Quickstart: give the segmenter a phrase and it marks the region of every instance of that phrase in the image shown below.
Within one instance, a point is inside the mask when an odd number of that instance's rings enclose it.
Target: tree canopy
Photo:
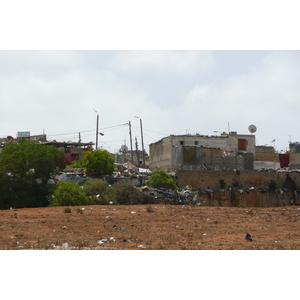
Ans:
[[[12,142],[5,146],[3,150],[0,154],[0,171],[4,173],[9,173],[13,176],[20,179],[34,179],[41,178],[43,182],[50,178],[50,175],[55,173],[56,170],[63,170],[65,167],[65,160],[63,151],[59,150],[54,146],[44,145],[28,140],[21,140],[19,143]]]
[[[0,208],[5,209],[11,207],[28,207],[47,206],[49,202],[48,201],[49,191],[46,185],[37,183],[36,179],[40,178],[44,182],[53,175],[54,175],[57,170],[61,170],[65,168],[64,152],[52,146],[48,146],[27,140],[23,140],[18,143],[12,142],[5,146],[0,155]]]
[[[163,188],[171,190],[175,190],[177,187],[175,180],[164,170],[162,169],[155,169],[152,174],[146,182],[146,184],[152,187],[157,188]]]
[[[114,157],[106,150],[95,150],[91,149],[85,153],[84,157],[82,158],[78,161],[71,165],[72,166],[79,167],[83,167],[88,175],[89,174],[96,176],[106,175],[110,175],[114,172],[115,168],[114,163]]]

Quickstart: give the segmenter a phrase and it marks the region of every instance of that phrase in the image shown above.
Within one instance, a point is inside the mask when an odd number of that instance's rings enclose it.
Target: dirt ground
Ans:
[[[27,249],[36,249],[115,250],[189,250],[247,249],[251,250],[258,249],[300,249],[300,207],[294,206],[263,208],[241,208],[188,206],[159,204],[157,205],[139,205],[129,206],[123,205],[99,206],[30,208],[6,210],[0,211],[0,249],[20,250]],[[247,233],[251,235],[253,240],[248,242],[245,238]],[[72,212],[67,212],[69,207]]]

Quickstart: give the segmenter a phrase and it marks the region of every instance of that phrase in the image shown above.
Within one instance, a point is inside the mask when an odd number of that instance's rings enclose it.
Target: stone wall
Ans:
[[[199,200],[202,206],[211,206],[234,207],[279,207],[289,205],[292,196],[291,193],[287,192],[280,194],[269,191],[249,190],[251,191],[227,190],[218,190],[216,191],[202,191],[199,195]],[[294,203],[299,205],[299,199]],[[251,209],[245,212],[251,214]]]
[[[296,184],[298,188],[300,185],[300,173],[282,173],[263,171],[242,171],[238,172],[232,171],[189,171],[177,170],[176,173],[179,187],[183,188],[188,185],[195,189],[206,189],[207,187],[214,188],[220,188],[220,179],[224,180],[226,184],[227,183],[232,185],[233,183],[237,182],[244,187],[259,187],[268,188],[271,180],[277,181],[279,187],[282,187],[288,175]]]

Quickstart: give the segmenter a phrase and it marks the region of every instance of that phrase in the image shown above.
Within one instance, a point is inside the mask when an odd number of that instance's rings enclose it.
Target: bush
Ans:
[[[269,189],[274,192],[276,191],[277,188],[278,190],[278,183],[274,180],[270,180],[269,185]]]
[[[54,197],[49,206],[69,206],[86,205],[93,204],[93,201],[89,199],[86,195],[84,191],[77,183],[73,183],[70,181],[59,181],[53,193]]]
[[[116,195],[116,201],[120,204],[127,204],[131,205],[136,204],[142,204],[143,200],[143,196],[142,192],[137,189],[131,182],[127,181],[120,181],[116,183],[115,183],[113,187],[115,191]]]
[[[110,187],[106,181],[99,179],[92,179],[87,181],[84,185],[84,190],[87,196],[89,196],[91,200],[92,199],[95,204],[106,205],[110,203],[112,201],[114,204],[116,201],[116,195],[114,190],[111,186]]]
[[[175,181],[165,170],[161,169],[156,169],[156,171],[155,169],[147,182],[146,180],[146,184],[154,188],[164,188],[169,190],[173,190],[177,189],[177,186]]]

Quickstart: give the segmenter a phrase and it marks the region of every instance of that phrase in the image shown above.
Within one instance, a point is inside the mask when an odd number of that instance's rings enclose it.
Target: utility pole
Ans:
[[[99,116],[96,110],[94,108],[95,113],[97,114],[96,129],[96,151],[98,148],[98,134],[99,120]]]
[[[131,123],[129,120],[129,129],[130,139],[131,153],[131,162],[133,165],[133,154],[132,139],[131,127]]]
[[[141,136],[142,146],[143,162],[143,166],[145,169],[145,154],[144,147],[143,134],[142,123],[142,119],[137,116],[135,116],[135,118],[139,118],[140,120]]]
[[[79,142],[78,150],[79,160],[81,157],[81,135],[79,131],[79,139],[78,143]]]
[[[135,138],[136,144],[135,142],[136,148],[136,153],[137,159],[138,167],[140,167],[140,164],[138,150],[138,144],[136,136]]]

